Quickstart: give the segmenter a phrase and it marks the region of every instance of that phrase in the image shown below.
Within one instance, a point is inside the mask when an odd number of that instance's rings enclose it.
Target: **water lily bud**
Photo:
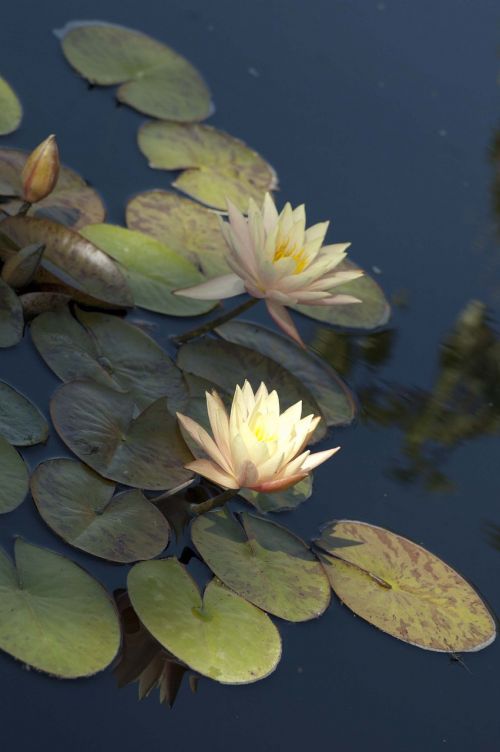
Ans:
[[[21,175],[23,190],[23,198],[26,202],[33,203],[39,202],[52,192],[58,180],[59,170],[60,165],[58,148],[55,136],[50,134],[29,156],[22,171]]]

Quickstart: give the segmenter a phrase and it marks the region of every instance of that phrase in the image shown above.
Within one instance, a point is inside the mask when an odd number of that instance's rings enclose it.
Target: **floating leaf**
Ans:
[[[285,491],[271,493],[267,494],[254,491],[250,489],[243,489],[238,492],[242,496],[259,511],[264,513],[273,512],[289,511],[294,509],[312,496],[312,476],[308,475],[292,487]]]
[[[177,362],[182,370],[202,378],[232,395],[237,384],[242,385],[247,378],[255,391],[263,380],[269,390],[276,389],[280,397],[282,411],[302,399],[303,405],[303,415],[313,414],[322,415],[321,411],[315,399],[301,381],[275,361],[249,348],[210,338],[203,338],[188,343],[179,348]],[[315,433],[315,440],[322,438],[326,430],[325,422],[321,421]]]
[[[127,307],[134,304],[125,278],[118,265],[105,253],[79,234],[55,222],[31,217],[15,216],[3,220],[0,225],[0,253],[8,258],[12,256],[12,243],[21,248],[36,242],[45,244],[45,252],[40,266],[45,269],[48,279],[58,278],[71,287],[95,298],[118,306]]]
[[[17,253],[6,260],[2,269],[2,279],[12,287],[17,288],[23,287],[29,284],[34,278],[40,264],[45,247],[42,243],[35,243],[22,249]]]
[[[30,210],[30,214],[35,217],[49,219],[77,229],[87,224],[102,222],[105,217],[105,209],[99,194],[92,188],[75,172],[67,167],[61,166],[57,183],[51,194],[46,198],[34,205]],[[18,149],[2,148],[0,152],[0,195],[6,197],[21,197],[22,193],[21,173],[29,153]],[[2,202],[2,208],[12,214],[17,213],[22,201],[16,198]]]
[[[420,546],[394,533],[376,526],[354,521],[343,520],[331,524],[323,532],[318,546],[330,553],[321,557],[333,589],[340,599],[354,612],[382,630],[401,640],[425,649],[456,653],[479,650],[490,644],[496,637],[495,621],[483,602],[466,580],[444,562]],[[363,545],[337,546],[335,540],[336,536]]]
[[[37,292],[25,293],[20,296],[20,300],[23,310],[24,319],[28,321],[44,313],[55,311],[65,308],[71,299],[71,296],[63,293],[55,292],[41,292]]]
[[[24,325],[22,305],[16,293],[0,278],[0,348],[5,348],[13,346],[19,342],[22,338]]]
[[[0,648],[19,660],[37,669],[62,678],[75,678],[92,675],[102,670],[112,662],[120,646],[120,627],[115,607],[103,587],[81,568],[66,558],[18,539],[15,544],[15,566],[4,551],[0,550]]]
[[[334,292],[351,295],[361,299],[361,303],[342,305],[320,306],[292,306],[295,310],[315,320],[339,327],[358,330],[370,330],[383,326],[388,322],[390,315],[390,306],[386,299],[382,290],[376,282],[367,274],[343,285]],[[349,261],[344,261],[337,269],[347,271],[360,268]]]
[[[0,435],[16,446],[28,446],[47,441],[48,435],[48,424],[44,417],[35,405],[23,395],[6,383],[0,381]]]
[[[355,405],[353,397],[345,384],[330,366],[310,352],[299,347],[292,340],[269,329],[249,322],[233,320],[217,328],[217,333],[227,341],[253,349],[277,362],[294,374],[312,394],[321,408],[328,426],[345,425],[351,423],[355,416]]]
[[[0,77],[0,135],[6,135],[14,131],[19,127],[22,117],[22,106],[15,92],[3,77]]]
[[[113,496],[115,485],[105,480],[81,463],[70,459],[53,459],[44,462],[37,467],[31,478],[31,491],[39,513],[52,530],[70,544],[91,554],[108,560],[122,563],[153,558],[162,552],[168,543],[169,527],[163,515],[137,490],[126,491]]]
[[[197,284],[204,279],[202,275],[191,262],[150,236],[124,228],[108,224],[88,225],[81,234],[119,262],[126,274],[136,305],[146,309],[173,316],[191,316],[204,313],[213,308],[215,303],[204,301],[196,301],[174,295],[172,290]]]
[[[190,478],[192,473],[184,469],[184,464],[190,461],[191,456],[178,430],[176,422],[167,409],[166,399],[162,398],[153,403],[137,416],[133,398],[93,382],[75,381],[60,387],[53,396],[51,403],[51,414],[54,425],[61,438],[80,459],[106,478],[141,489],[160,490],[174,488]]]
[[[85,78],[93,84],[107,85],[122,84],[117,91],[117,99],[146,114],[154,117],[185,122],[203,120],[211,114],[212,108],[209,90],[198,72],[187,60],[167,46],[142,33],[119,26],[103,23],[76,23],[61,31],[63,52],[71,65]]]
[[[1,480],[0,493],[0,514],[12,511],[22,503],[28,491],[29,473],[27,468],[23,460],[11,444],[0,435],[0,476]]]
[[[227,273],[231,271],[225,259],[228,249],[220,228],[220,218],[216,213],[189,199],[169,191],[151,190],[137,195],[128,202],[126,213],[126,221],[129,228],[146,234],[155,238],[200,267],[204,275],[215,276]]]
[[[324,612],[330,601],[330,586],[321,564],[302,541],[285,528],[246,512],[238,516],[239,521],[226,509],[201,514],[192,524],[191,533],[193,542],[205,562],[219,579],[239,595],[266,611],[286,620],[297,622],[316,618]]]
[[[250,196],[261,204],[266,192],[277,188],[277,179],[273,168],[258,154],[240,140],[210,126],[194,124],[189,125],[165,122],[149,122],[141,126],[138,136],[139,147],[148,160],[152,168],[167,170],[184,170],[174,183],[174,187],[205,204],[226,211],[228,198],[243,211],[247,211]]]
[[[275,668],[281,656],[281,643],[279,632],[267,615],[214,579],[208,584],[202,597],[197,586],[184,567],[175,558],[137,563],[128,574],[129,595],[134,609],[146,628],[167,650],[200,674],[226,684],[240,684],[254,682],[269,675]]]
[[[56,312],[46,313],[36,319],[31,326],[31,333],[34,344],[45,361],[63,381],[92,380],[119,391],[129,392],[138,406],[144,407],[163,396],[171,396],[183,391],[181,374],[170,358],[155,341],[137,327],[109,314],[77,312],[79,323],[66,308]]]

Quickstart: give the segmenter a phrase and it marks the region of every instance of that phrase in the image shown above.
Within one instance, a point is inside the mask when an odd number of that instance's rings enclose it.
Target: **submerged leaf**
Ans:
[[[243,513],[236,519],[226,508],[200,515],[193,523],[191,528],[192,540],[205,562],[222,582],[244,598],[271,614],[290,621],[297,622],[316,618],[324,612],[330,601],[330,586],[320,562],[301,540],[285,528],[251,514]]]
[[[128,574],[128,586],[131,602],[139,618],[151,634],[170,652],[197,672],[222,683],[239,684],[254,682],[269,675],[275,668],[281,656],[281,639],[278,631],[267,615],[214,579],[208,584],[202,597],[197,586],[185,568],[175,558],[137,563]]]
[[[165,122],[149,122],[140,127],[138,138],[139,147],[148,160],[152,168],[183,171],[173,184],[176,188],[203,203],[222,210],[227,210],[227,198],[243,211],[247,212],[249,197],[262,204],[265,193],[277,189],[277,179],[273,168],[258,154],[240,140],[210,126],[202,125],[187,125]]]
[[[34,404],[23,395],[6,383],[0,381],[0,435],[7,439],[11,443],[18,446],[28,446],[47,441],[48,433],[48,425],[43,415]]]
[[[37,669],[62,678],[75,678],[92,675],[106,668],[114,659],[120,644],[120,628],[116,610],[109,596],[99,583],[77,565],[64,557],[17,539],[15,545],[15,564],[0,548],[0,648],[19,660]]]
[[[22,503],[28,491],[29,473],[26,465],[21,457],[10,443],[0,436],[0,476],[1,480],[0,491],[0,514],[12,511]]]
[[[385,529],[356,521],[343,520],[328,525],[318,543],[322,550],[327,552],[321,559],[334,591],[342,601],[357,614],[387,633],[413,645],[430,650],[456,653],[479,650],[489,645],[496,638],[496,627],[494,619],[484,603],[467,581],[443,561],[417,544]],[[346,547],[345,540],[363,544]],[[344,540],[344,545],[337,545],[336,536]]]
[[[105,480],[81,463],[70,459],[53,459],[44,462],[37,467],[31,478],[31,491],[38,510],[43,519],[59,536],[72,545],[91,554],[112,561],[123,563],[152,558],[161,553],[168,544],[169,527],[163,515],[137,490],[125,491],[114,496],[115,485]]]
[[[4,78],[0,76],[0,135],[6,135],[14,131],[19,127],[22,117],[22,106],[15,92]]]
[[[133,398],[93,382],[75,381],[60,387],[53,396],[50,407],[53,423],[61,438],[80,459],[106,478],[141,489],[160,490],[174,488],[192,477],[192,473],[184,469],[184,465],[192,458],[180,434],[175,420],[168,411],[165,397],[153,403],[137,416]]]
[[[85,78],[92,83],[103,85],[121,84],[117,92],[117,99],[142,112],[154,117],[185,122],[202,120],[210,115],[212,110],[209,90],[198,72],[186,59],[165,45],[144,34],[124,27],[103,23],[85,23],[70,24],[62,33],[62,49],[69,63]]]
[[[7,283],[0,279],[0,348],[7,348],[15,345],[22,339],[24,323],[23,318],[23,311],[21,303],[17,295]]]
[[[191,316],[204,313],[214,307],[215,302],[197,301],[174,295],[173,290],[197,284],[204,279],[196,267],[188,260],[150,236],[114,225],[100,224],[88,226],[82,230],[82,235],[119,262],[127,277],[136,305],[146,309],[173,316]]]

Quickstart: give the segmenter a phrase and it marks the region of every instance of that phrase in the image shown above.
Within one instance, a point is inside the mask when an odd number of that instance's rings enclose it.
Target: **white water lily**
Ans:
[[[208,416],[213,436],[195,421],[185,415],[177,414],[180,424],[205,453],[208,458],[191,461],[186,467],[227,489],[246,488],[262,492],[272,492],[285,490],[303,479],[317,466],[331,457],[340,447],[312,454],[305,448],[321,418],[310,415],[301,418],[302,406],[301,400],[280,414],[279,396],[275,390],[270,393],[263,382],[255,394],[247,380],[242,389],[237,385],[229,416],[219,395],[215,392],[206,394]]]
[[[180,295],[193,298],[211,300],[228,298],[246,292],[256,298],[265,298],[269,312],[277,324],[299,344],[303,345],[297,330],[285,306],[302,305],[329,305],[359,303],[359,299],[350,295],[333,292],[338,286],[362,276],[362,270],[338,270],[339,266],[346,256],[346,251],[350,244],[322,245],[328,228],[329,222],[319,223],[307,229],[304,204],[294,209],[287,203],[279,215],[271,195],[266,194],[262,209],[251,198],[247,218],[228,200],[229,222],[222,222],[222,228],[229,250],[227,261],[233,273],[214,278],[193,287],[175,291]]]

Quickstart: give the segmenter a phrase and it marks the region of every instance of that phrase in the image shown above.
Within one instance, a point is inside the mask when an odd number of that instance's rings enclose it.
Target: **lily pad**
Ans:
[[[18,507],[23,501],[28,491],[29,473],[26,465],[21,457],[10,443],[0,436],[0,476],[1,480],[0,493],[0,514],[6,513],[11,511]]]
[[[86,183],[84,179],[71,169],[61,166],[57,183],[53,191],[46,198],[32,206],[29,212],[31,216],[53,220],[72,228],[77,229],[87,224],[102,222],[106,214],[104,205],[98,193]],[[22,202],[19,198],[22,194],[21,172],[29,155],[26,151],[6,147],[0,149],[0,196],[11,197],[9,201],[4,201],[1,205],[4,210],[12,214],[16,213]]]
[[[361,299],[361,303],[342,305],[318,306],[293,306],[294,309],[310,318],[338,327],[356,330],[371,330],[385,325],[389,320],[391,311],[388,303],[380,286],[367,274],[343,285],[334,291],[338,293],[351,295]],[[344,261],[337,269],[344,271],[358,270],[358,266],[349,261]]]
[[[43,415],[34,404],[23,395],[6,383],[0,381],[0,435],[16,446],[30,446],[46,441],[48,437],[48,425]]]
[[[180,434],[175,420],[168,411],[166,398],[159,398],[137,416],[133,398],[93,382],[75,381],[60,387],[53,396],[50,407],[53,423],[61,438],[76,455],[98,473],[111,480],[142,489],[159,490],[175,488],[193,476],[184,466],[192,457]]]
[[[16,345],[22,338],[24,325],[22,305],[18,297],[9,285],[0,278],[0,348],[6,348]]]
[[[203,120],[212,113],[210,93],[200,74],[186,59],[165,45],[142,33],[121,26],[92,22],[71,24],[60,32],[63,52],[71,65],[92,84],[107,85],[122,84],[117,91],[118,100],[150,116],[185,122]]]
[[[214,212],[189,199],[169,191],[151,190],[137,195],[128,202],[126,213],[126,223],[130,229],[142,232],[165,244],[200,268],[206,276],[215,276],[225,274],[231,271],[225,259],[228,251],[227,245],[220,228],[220,217]]]
[[[41,463],[31,477],[31,491],[39,513],[52,530],[70,544],[93,555],[112,561],[124,563],[153,558],[162,552],[167,545],[169,536],[169,526],[163,515],[144,496],[139,490],[126,491],[113,496],[115,484],[105,480],[81,463],[70,459],[54,459]]]
[[[17,253],[6,260],[2,269],[2,279],[13,288],[20,288],[30,284],[33,280],[40,264],[45,247],[42,243],[35,243],[22,249]]]
[[[293,373],[313,395],[320,406],[328,426],[347,425],[353,421],[356,411],[354,399],[349,389],[330,366],[310,352],[299,347],[292,340],[269,329],[250,322],[233,320],[217,328],[216,333],[227,341],[253,349],[279,363]]]
[[[243,497],[259,511],[264,513],[273,512],[291,511],[312,496],[312,475],[309,475],[290,488],[284,491],[266,494],[248,489],[240,489],[239,494]]]
[[[0,76],[0,135],[6,135],[14,131],[19,127],[22,117],[22,106],[15,92],[3,77]]]
[[[66,558],[18,539],[15,544],[15,564],[0,548],[0,648],[17,659],[37,669],[61,678],[76,678],[93,675],[107,667],[116,656],[120,643],[120,627],[116,610],[111,599],[101,585],[81,568]]]
[[[283,527],[248,513],[240,513],[237,520],[227,508],[200,515],[191,526],[192,541],[205,562],[219,579],[239,595],[271,614],[290,621],[298,622],[316,618],[324,612],[330,601],[330,586],[321,564],[304,542]]]
[[[52,280],[56,277],[71,287],[95,298],[118,306],[127,307],[133,305],[133,299],[126,280],[119,266],[105,253],[79,234],[53,221],[31,217],[17,216],[4,219],[0,225],[0,254],[5,258],[12,257],[12,244],[20,248],[36,243],[44,243],[45,249],[40,268],[46,271],[42,277],[38,271],[37,278]]]
[[[113,315],[78,311],[78,322],[66,308],[55,312],[44,313],[31,324],[31,333],[34,344],[49,367],[65,382],[77,380],[92,380],[111,388],[130,393],[139,407],[145,407],[163,396],[171,396],[182,391],[182,375],[170,358],[155,341],[137,327]]]
[[[149,122],[141,126],[138,136],[139,147],[149,161],[150,167],[165,170],[184,170],[172,186],[205,204],[226,211],[228,198],[238,207],[246,213],[250,197],[262,204],[266,192],[277,189],[277,177],[272,167],[258,154],[240,140],[224,132],[207,125],[160,122]]]
[[[25,321],[29,321],[41,314],[56,311],[65,308],[71,299],[71,296],[60,292],[51,292],[35,291],[37,292],[23,293],[20,297]]]
[[[173,294],[173,290],[197,284],[204,279],[198,269],[189,261],[168,247],[150,236],[121,227],[107,224],[88,225],[82,231],[82,235],[119,262],[127,277],[136,305],[149,310],[173,316],[190,316],[202,314],[214,307],[215,302],[190,300]]]
[[[343,603],[360,616],[390,635],[416,646],[429,650],[458,653],[479,650],[488,646],[496,638],[496,627],[494,619],[484,603],[466,580],[443,561],[417,544],[401,536],[379,527],[356,521],[342,520],[328,525],[318,543],[321,549],[326,552],[321,558],[333,589]],[[337,547],[335,537],[362,544]]]
[[[255,391],[263,380],[269,390],[276,389],[280,398],[282,411],[302,399],[303,405],[303,415],[322,415],[322,411],[311,393],[298,378],[275,361],[249,348],[211,338],[203,338],[185,344],[178,351],[177,364],[184,371],[202,378],[232,395],[237,384],[242,385],[247,378]],[[318,441],[326,434],[326,422],[322,419],[313,437]]]
[[[146,628],[165,648],[194,670],[219,682],[229,684],[241,684],[254,682],[267,676],[274,670],[281,656],[281,642],[279,632],[267,615],[214,579],[208,584],[202,597],[196,584],[187,571],[175,558],[137,563],[128,574],[129,595],[135,611]]]

